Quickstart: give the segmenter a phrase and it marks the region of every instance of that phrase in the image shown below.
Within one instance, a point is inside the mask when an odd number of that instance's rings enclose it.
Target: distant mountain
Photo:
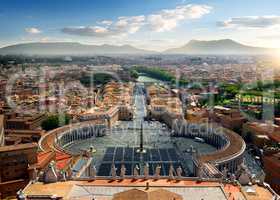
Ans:
[[[129,45],[116,46],[112,45],[86,45],[78,43],[62,42],[55,43],[30,43],[18,44],[0,48],[0,55],[98,55],[103,54],[101,55],[108,54],[151,54],[156,52],[139,49]]]
[[[105,45],[86,45],[78,43],[65,42],[49,43],[30,43],[18,44],[0,48],[0,55],[82,55],[100,55],[137,54],[170,54],[218,54],[269,54],[273,53],[276,49],[271,49],[244,45],[229,39],[224,39],[222,40],[202,41],[196,40],[192,40],[184,46],[177,48],[169,49],[163,52],[158,52],[141,49],[136,48],[130,45],[125,45],[119,46],[103,44]]]
[[[218,54],[216,55],[223,54],[266,54],[273,53],[274,49],[263,48],[259,47],[255,47],[244,45],[229,39],[223,39],[221,40],[204,41],[196,40],[191,40],[190,42],[183,46],[178,48],[169,49],[163,52],[165,54]]]

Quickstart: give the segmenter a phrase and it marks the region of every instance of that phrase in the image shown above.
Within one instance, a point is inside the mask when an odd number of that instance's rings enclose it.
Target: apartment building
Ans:
[[[37,152],[38,148],[37,144],[33,143],[26,144],[22,144],[10,146],[6,146],[0,147],[0,200],[6,197],[15,195],[17,191],[27,185],[34,175],[36,165],[37,161]]]

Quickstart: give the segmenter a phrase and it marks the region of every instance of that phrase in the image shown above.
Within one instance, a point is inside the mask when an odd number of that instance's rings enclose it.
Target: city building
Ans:
[[[33,130],[39,128],[41,125],[42,121],[46,119],[46,114],[44,114],[38,113],[31,116],[30,114],[30,116],[18,113],[6,113],[5,116],[5,129],[10,129],[29,130]]]
[[[273,189],[279,194],[280,194],[280,156],[280,149],[278,153],[265,155],[263,156],[264,170],[266,175],[265,180],[266,182],[270,184]]]
[[[187,121],[194,122],[200,122],[207,121],[208,119],[208,113],[206,109],[202,108],[195,107],[191,109],[188,109],[186,112],[185,118]]]
[[[222,126],[235,131],[237,132],[241,132],[243,124],[246,122],[246,118],[241,114],[239,110],[220,106],[214,106],[214,109],[212,110],[208,110],[208,116],[209,120],[213,121],[220,124]]]
[[[30,180],[32,180],[37,176],[35,172],[37,161],[37,155],[38,145],[35,143],[30,143],[26,144],[22,144],[10,146],[6,146],[0,147],[0,198],[2,199],[9,196],[14,196],[18,190],[22,189],[28,184]]]
[[[41,114],[39,113],[32,115],[21,114],[13,112],[9,112],[4,114],[5,139],[7,145],[10,145],[23,143],[38,142],[40,138],[44,133],[45,131],[41,129],[41,125],[42,121],[46,119],[47,115],[45,114]]]
[[[256,146],[260,148],[262,148],[267,145],[278,144],[280,140],[279,136],[280,132],[280,126],[277,125],[270,122],[266,123],[256,122],[248,122],[244,124],[243,123],[242,136],[246,141],[253,143]]]
[[[151,85],[146,88],[147,108],[147,117],[153,119],[160,120],[160,117],[161,118],[167,118],[170,116],[169,115],[165,113],[172,113],[173,117],[180,119],[182,119],[184,114],[183,115],[182,103],[177,94],[162,86],[156,85]],[[171,120],[165,119],[161,119],[161,120],[165,121],[169,121]]]
[[[96,101],[96,106],[90,108],[79,114],[78,115],[78,119],[81,121],[90,121],[88,120],[99,122],[106,124],[108,127],[112,127],[118,120],[129,120],[133,119],[133,108],[132,104],[133,84],[120,83],[112,81],[104,85],[103,91],[99,93],[98,99],[103,99]]]

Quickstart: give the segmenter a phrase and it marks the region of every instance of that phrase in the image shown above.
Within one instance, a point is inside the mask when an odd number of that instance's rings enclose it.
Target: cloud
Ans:
[[[140,16],[124,17],[119,17],[117,22],[114,24],[113,29],[117,30],[116,31],[116,32],[123,33],[129,33],[131,34],[137,32],[145,23],[145,16],[141,15]]]
[[[26,28],[25,31],[26,33],[31,34],[40,34],[41,32],[42,31],[37,28],[32,27],[30,28]]]
[[[269,40],[280,40],[280,34],[274,34],[270,35],[265,35],[257,37],[260,39]]]
[[[245,16],[241,17],[237,17],[222,21],[217,22],[217,26],[227,28],[241,27],[242,28],[268,28],[276,25],[280,25],[280,16]]]
[[[89,26],[71,27],[67,27],[62,29],[62,32],[65,33],[73,35],[86,36],[103,37],[120,35],[127,34],[131,34],[137,32],[143,25],[145,18],[144,16],[133,16],[131,17],[119,17],[117,21],[115,22],[108,21],[106,20],[101,22],[101,23],[106,26]]]
[[[210,12],[212,8],[206,5],[195,5],[190,4],[186,5],[178,6],[174,9],[165,9],[158,12],[147,15],[129,16],[119,17],[114,21],[108,20],[104,20],[100,22],[97,22],[98,26],[90,26],[68,27],[62,28],[62,32],[68,34],[82,36],[105,37],[112,36],[132,34],[138,32],[141,28],[145,28],[149,30],[157,32],[170,31],[178,26],[180,22],[190,19],[197,19],[202,17]]]
[[[158,32],[169,31],[177,27],[180,22],[183,21],[190,19],[197,19],[202,17],[210,12],[212,8],[210,6],[202,5],[193,5],[189,4],[189,5],[178,6],[174,9],[166,9],[154,14],[148,16],[148,25],[149,23],[151,29],[154,31]]]
[[[112,22],[114,21],[109,20],[104,20],[98,23],[100,24],[109,26],[114,23]]]
[[[91,27],[92,26],[84,27],[86,26],[82,26],[78,27],[67,27],[62,29],[62,32],[65,33],[72,35],[89,36],[103,37],[109,35],[110,35],[110,31],[107,28],[99,26],[95,26]]]

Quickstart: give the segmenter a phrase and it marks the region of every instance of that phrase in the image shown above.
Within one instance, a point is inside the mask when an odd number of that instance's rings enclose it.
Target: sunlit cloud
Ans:
[[[105,25],[109,26],[113,24],[113,21],[109,20],[104,20],[98,23],[104,25]]]
[[[271,34],[273,35],[268,35],[260,36],[257,38],[268,40],[280,40],[280,34]]]
[[[118,17],[116,21],[108,20],[104,20],[100,22],[97,22],[98,26],[96,25],[90,26],[68,27],[63,28],[61,32],[68,34],[82,36],[105,37],[111,36],[132,34],[137,32],[141,29],[148,31],[161,32],[166,31],[170,31],[174,29],[183,21],[191,19],[197,19],[202,17],[210,12],[212,8],[206,5],[195,5],[190,4],[186,5],[178,6],[173,9],[165,9],[158,12],[147,15],[129,16],[124,16]]]
[[[106,20],[101,22],[104,25],[96,26],[89,26],[71,27],[67,27],[62,29],[62,32],[65,33],[73,35],[85,36],[102,37],[112,36],[126,34],[131,34],[137,32],[143,25],[145,18],[145,16],[134,16],[130,17],[119,17],[117,21],[114,22]]]
[[[280,16],[244,16],[242,17],[236,17],[223,21],[221,21],[217,22],[217,26],[227,28],[236,28],[234,27],[240,28],[238,27],[245,28],[267,28],[272,27],[278,25],[280,25]]]
[[[95,26],[91,27],[92,26],[84,27],[86,26],[81,26],[79,27],[67,27],[62,29],[62,32],[65,33],[73,35],[88,36],[102,37],[107,36],[111,34],[107,28],[99,26]]]
[[[149,15],[148,18],[148,23],[151,29],[157,32],[169,31],[177,27],[180,22],[183,21],[190,19],[195,19],[200,18],[210,12],[212,8],[208,6],[204,5],[186,5],[182,6],[179,6],[174,9],[167,9],[163,10],[156,14]]]
[[[31,34],[40,34],[42,31],[37,28],[33,27],[29,27],[31,28],[26,28],[25,31],[26,33]]]

